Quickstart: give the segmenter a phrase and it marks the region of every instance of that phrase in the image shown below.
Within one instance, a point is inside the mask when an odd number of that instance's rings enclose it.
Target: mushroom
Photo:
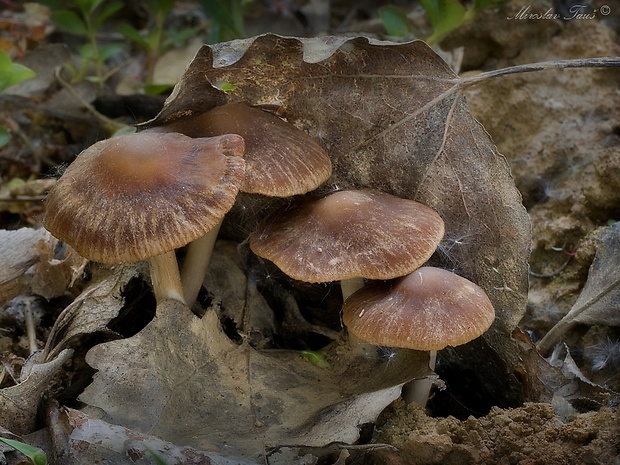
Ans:
[[[372,189],[338,191],[318,199],[307,200],[290,209],[282,210],[262,223],[250,236],[250,247],[254,253],[273,262],[286,274],[295,279],[311,283],[340,281],[344,299],[362,286],[364,278],[383,280],[405,275],[424,264],[434,252],[444,233],[444,222],[433,209],[415,201],[401,198]]]
[[[472,282],[447,270],[426,266],[414,271],[410,274],[391,281],[371,283],[353,294],[344,302],[342,319],[350,334],[364,342],[380,346],[397,347],[431,352],[430,368],[434,370],[437,351],[449,346],[456,346],[467,343],[483,334],[491,325],[495,317],[493,305],[483,289]],[[422,383],[414,388],[413,399],[420,403],[427,398],[430,385]]]
[[[174,131],[193,137],[215,136],[225,134],[237,134],[242,136],[245,142],[246,173],[240,191],[272,197],[287,197],[303,194],[315,189],[331,176],[332,168],[330,159],[326,152],[316,140],[291,124],[270,113],[243,103],[231,103],[216,107],[204,113],[180,118],[162,126],[151,128],[146,131]],[[221,221],[203,238],[190,244],[187,249],[181,272],[183,286],[187,302],[191,306],[195,300],[204,279]]]
[[[237,135],[194,139],[178,133],[154,133],[142,132],[97,142],[80,154],[50,191],[46,200],[44,226],[56,237],[66,242],[87,259],[106,264],[128,263],[149,259],[153,286],[157,300],[171,298],[184,302],[179,273],[174,250],[202,236],[217,224],[233,204],[244,175],[243,139]]]
[[[237,102],[218,106],[203,113],[181,118],[150,130],[161,130],[178,132],[193,137],[203,137],[227,134],[237,134],[243,136],[245,143],[246,174],[240,190],[247,193],[259,194],[271,197],[287,197],[306,193],[315,189],[331,176],[332,168],[329,156],[316,139],[273,114],[246,104]]]

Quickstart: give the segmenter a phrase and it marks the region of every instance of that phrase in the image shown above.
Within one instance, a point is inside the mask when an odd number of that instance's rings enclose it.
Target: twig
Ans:
[[[588,58],[578,59],[549,61],[529,64],[518,65],[482,73],[477,75],[460,78],[454,80],[458,87],[466,87],[488,79],[513,74],[533,72],[555,69],[588,68],[607,68],[620,67],[620,57],[602,57],[598,58]]]
[[[565,243],[561,248],[557,247],[552,247],[552,250],[559,252],[563,252],[567,257],[567,258],[563,265],[559,269],[554,272],[547,274],[538,273],[534,272],[528,266],[528,274],[533,277],[543,279],[549,279],[557,276],[563,272],[568,265],[570,261],[576,254],[573,244],[570,244],[567,248]]]
[[[491,71],[472,76],[450,78],[452,79],[437,78],[430,76],[415,76],[418,78],[441,82],[452,83],[453,85],[402,119],[376,134],[353,149],[354,152],[360,147],[384,136],[386,132],[392,131],[398,127],[408,123],[419,115],[455,94],[470,86],[474,85],[492,78],[513,74],[547,70],[552,69],[581,68],[610,67],[620,67],[620,57],[606,57],[602,58],[593,58],[551,61],[514,66]]]
[[[31,355],[38,351],[38,346],[36,336],[36,329],[34,324],[34,320],[32,311],[30,299],[27,298],[23,300],[24,306],[24,317],[25,321],[26,329],[29,345],[29,351],[30,355]]]
[[[54,71],[55,77],[63,87],[67,89],[86,109],[98,119],[104,123],[109,129],[115,131],[127,127],[127,125],[123,124],[111,119],[97,111],[89,102],[85,101],[81,95],[66,81],[62,77],[60,74],[60,69],[58,66]]]
[[[537,273],[533,271],[528,266],[528,274],[533,277],[543,279],[549,279],[557,276],[563,272],[566,268],[571,260],[572,256],[569,255],[568,257],[561,267],[557,270],[549,274]]]

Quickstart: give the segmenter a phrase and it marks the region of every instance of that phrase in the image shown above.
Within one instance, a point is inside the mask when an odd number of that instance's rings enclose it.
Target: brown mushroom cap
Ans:
[[[443,236],[444,224],[440,216],[431,208],[412,200],[402,199],[373,189],[339,191],[316,200],[305,201],[296,208],[279,212],[275,217],[269,217],[250,235],[250,247],[256,254],[273,262],[285,273],[295,279],[308,282],[326,282],[358,278],[379,279],[389,279],[407,274],[420,266],[430,258]]]
[[[372,283],[350,296],[343,305],[343,321],[351,334],[366,342],[377,345],[429,351],[442,349],[447,346],[455,346],[466,343],[482,335],[491,325],[494,319],[494,310],[491,302],[482,288],[466,279],[446,270],[432,267],[423,267],[408,275],[389,282],[380,282]]]
[[[93,261],[111,264],[132,262],[162,254],[184,245],[202,236],[216,225],[233,204],[244,175],[243,139],[237,135],[195,139],[177,133],[154,133],[142,132],[101,141],[82,152],[69,167],[51,190],[46,200],[44,225],[53,235],[69,244],[81,255]]]
[[[204,113],[182,118],[154,130],[163,129],[175,131],[193,137],[215,136],[225,134],[239,134],[245,139],[246,176],[240,191],[275,197],[287,197],[306,193],[315,189],[331,176],[332,168],[329,156],[317,141],[291,124],[268,112],[240,103],[232,103],[216,107]]]

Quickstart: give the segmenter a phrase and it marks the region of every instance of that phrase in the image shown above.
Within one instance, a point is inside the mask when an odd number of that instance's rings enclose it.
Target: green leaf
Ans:
[[[168,37],[165,43],[165,48],[168,49],[172,48],[173,46],[177,46],[183,44],[187,42],[198,34],[198,28],[191,28],[187,27],[179,30],[171,29],[167,31]]]
[[[237,85],[227,81],[218,81],[213,85],[217,88],[222,91],[226,93],[231,92],[237,89]]]
[[[110,43],[106,44],[99,49],[99,58],[100,62],[104,62],[111,57],[120,53],[124,48],[123,44],[119,43]]]
[[[13,63],[10,56],[4,51],[0,50],[0,92],[11,86],[36,76],[36,73],[29,68],[19,64]]]
[[[225,28],[232,32],[234,36],[233,38],[243,38],[243,32],[240,26],[243,20],[241,13],[240,0],[231,0],[231,5],[228,5],[228,2],[220,0],[198,0],[208,14],[216,22],[211,28],[218,30],[221,39],[222,33],[222,29]]]
[[[88,32],[86,25],[76,12],[68,10],[60,10],[52,12],[51,17],[52,21],[63,31],[78,35],[86,35]]]
[[[81,58],[89,62],[94,62],[99,54],[98,50],[90,43],[86,43],[77,46],[78,52]]]
[[[329,363],[320,352],[317,351],[305,350],[300,351],[300,355],[314,365],[320,368],[327,369],[331,369],[331,365]]]
[[[433,35],[427,39],[428,44],[436,43],[448,33],[456,29],[462,23],[466,13],[464,6],[457,0],[420,0],[425,9],[432,27],[433,27]]]
[[[169,92],[175,86],[172,84],[145,84],[143,88],[144,92],[149,95],[160,95],[164,93]]]
[[[107,4],[104,8],[97,13],[93,15],[94,17],[93,25],[96,30],[109,18],[118,11],[124,7],[123,2],[112,2]]]
[[[4,147],[9,143],[11,138],[11,134],[9,132],[4,126],[0,125],[0,149]],[[0,370],[1,374],[2,370]]]
[[[379,9],[379,16],[389,36],[398,37],[405,37],[413,32],[412,23],[402,9],[392,5],[388,5]]]
[[[47,465],[47,459],[45,453],[40,449],[29,445],[19,441],[4,438],[0,438],[0,442],[2,442],[6,444],[20,452],[31,460],[34,465]]]
[[[147,51],[152,52],[158,52],[160,56],[163,52],[161,48],[162,44],[160,42],[162,38],[161,30],[153,29],[148,34],[146,38],[148,42],[148,46],[146,48]]]
[[[139,31],[129,24],[123,23],[118,26],[118,29],[124,37],[140,46],[147,50],[150,45],[149,41],[141,35]]]
[[[77,3],[80,4],[80,8],[85,12],[91,14],[93,14],[96,9],[102,4],[104,0],[73,0]]]

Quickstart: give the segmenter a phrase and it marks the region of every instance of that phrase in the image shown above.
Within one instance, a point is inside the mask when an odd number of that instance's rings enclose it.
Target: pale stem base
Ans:
[[[187,303],[190,308],[194,305],[203,282],[207,271],[213,250],[222,222],[220,221],[217,225],[210,230],[206,235],[190,243],[187,247],[186,254],[181,270],[181,278],[183,289],[183,293]]]
[[[158,303],[166,299],[173,299],[185,303],[184,297],[178,265],[174,251],[171,251],[164,254],[150,258],[149,260],[151,279],[156,299]]]
[[[425,377],[425,378],[414,380],[408,383],[403,391],[403,399],[408,403],[413,402],[423,407],[425,407],[429,399],[431,390],[434,382],[433,378],[429,377]],[[430,351],[429,368],[434,372],[436,364],[437,350]]]

